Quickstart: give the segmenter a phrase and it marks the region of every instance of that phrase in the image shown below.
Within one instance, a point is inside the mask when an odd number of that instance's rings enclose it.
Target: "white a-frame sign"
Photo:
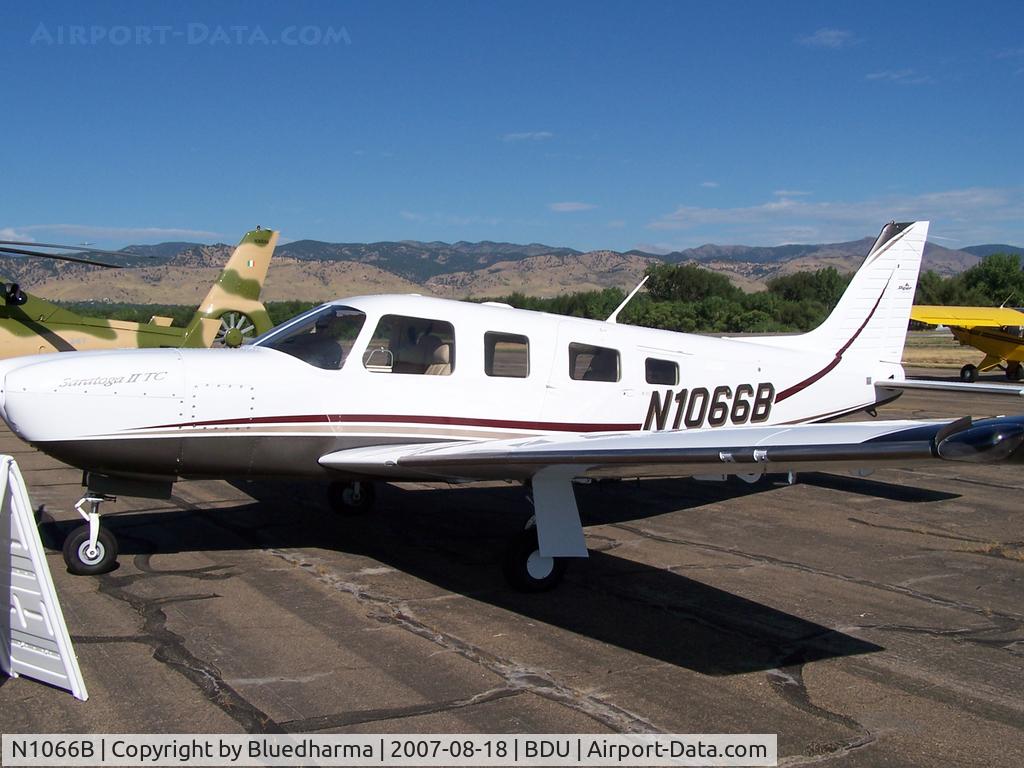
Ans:
[[[9,598],[9,612],[0,612],[0,670],[12,677],[25,676],[68,690],[78,699],[87,700],[87,692],[60,607],[36,524],[25,484],[15,460],[11,456],[0,455],[0,586]]]

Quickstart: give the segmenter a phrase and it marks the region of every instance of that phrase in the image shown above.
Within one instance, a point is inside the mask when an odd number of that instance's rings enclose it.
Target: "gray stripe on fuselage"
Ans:
[[[99,439],[82,438],[72,441],[35,442],[35,447],[47,454],[80,469],[111,475],[155,475],[185,478],[232,478],[251,477],[338,478],[340,471],[324,468],[318,462],[319,458],[335,451],[379,445],[448,442],[443,440],[342,435],[251,435],[241,434],[187,437]]]

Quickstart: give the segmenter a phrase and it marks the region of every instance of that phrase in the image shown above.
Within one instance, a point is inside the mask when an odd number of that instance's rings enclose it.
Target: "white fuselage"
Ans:
[[[343,340],[348,352],[340,368],[320,367],[268,343],[289,333],[287,323],[248,348],[203,350],[136,350],[22,358],[3,363],[3,417],[22,438],[63,460],[90,471],[158,477],[275,475],[312,477],[327,472],[316,461],[329,452],[379,444],[498,439],[534,434],[680,429],[819,421],[872,406],[876,401],[874,381],[903,374],[900,366],[835,348],[812,348],[805,336],[723,339],[446,300],[394,295],[350,298],[332,304],[366,316],[354,337]],[[389,317],[412,318],[423,331],[418,341],[442,327],[451,329],[443,356],[435,349],[421,372],[402,370],[398,336],[393,333],[390,350],[377,350]],[[494,338],[515,354],[515,365],[496,376]],[[571,349],[586,351],[570,371]]]

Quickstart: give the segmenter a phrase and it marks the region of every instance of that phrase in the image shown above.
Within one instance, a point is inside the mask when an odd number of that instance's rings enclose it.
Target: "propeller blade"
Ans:
[[[52,254],[0,245],[0,254],[4,253],[33,256],[63,261],[99,266],[109,268],[121,268],[121,265],[114,264],[66,255],[62,255]]]

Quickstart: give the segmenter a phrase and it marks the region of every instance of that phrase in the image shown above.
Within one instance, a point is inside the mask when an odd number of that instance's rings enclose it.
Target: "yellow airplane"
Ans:
[[[960,371],[960,379],[967,382],[976,381],[979,373],[998,368],[1004,369],[1007,379],[1018,381],[1024,379],[1024,332],[1024,313],[1008,307],[962,307],[915,305],[911,311],[911,319],[929,325],[946,325],[961,344],[972,346],[985,353],[984,359],[976,366],[968,363]]]

